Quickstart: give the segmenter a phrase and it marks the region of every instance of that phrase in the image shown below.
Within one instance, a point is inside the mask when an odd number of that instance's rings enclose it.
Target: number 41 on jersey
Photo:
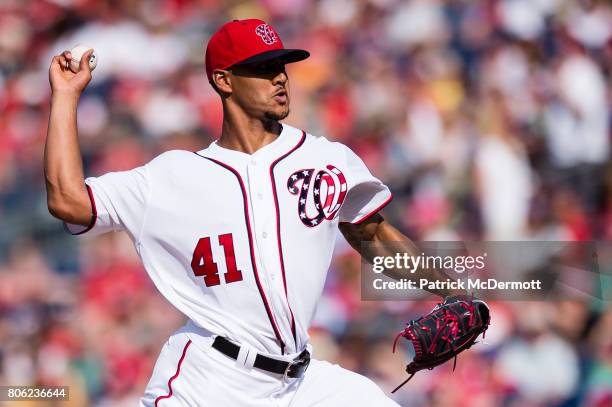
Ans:
[[[213,258],[211,243],[211,237],[203,237],[199,239],[194,251],[191,263],[191,267],[195,275],[204,277],[204,282],[207,287],[215,286],[220,284],[220,278],[217,265]],[[227,269],[224,277],[227,284],[243,280],[242,273],[237,267],[234,251],[233,237],[231,233],[217,236],[219,245],[223,247]]]

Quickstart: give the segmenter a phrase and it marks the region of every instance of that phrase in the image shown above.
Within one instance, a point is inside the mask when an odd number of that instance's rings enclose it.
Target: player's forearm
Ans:
[[[420,256],[422,251],[417,245],[391,225],[383,221],[377,228],[373,241],[380,244],[374,244],[368,254],[368,260],[371,264],[375,256],[390,257],[395,257],[397,253],[406,254],[410,257],[414,258]],[[426,278],[429,282],[440,281],[445,282],[451,278],[436,268],[427,268],[421,267],[414,271],[414,273],[404,269],[387,269],[384,274],[397,280],[404,279],[417,282],[422,278]],[[465,292],[455,290],[428,288],[427,291],[440,296],[444,297],[452,295],[465,294]]]
[[[79,96],[71,93],[54,93],[52,97],[51,108],[44,158],[44,166],[47,195],[47,202],[50,213],[56,217],[70,223],[88,225],[91,219],[91,208],[87,192],[85,188],[81,154],[77,136],[76,114]]]
[[[374,215],[369,221],[361,225],[352,225],[346,224],[339,226],[342,232],[352,246],[372,265],[375,257],[395,257],[397,253],[406,254],[412,257],[418,257],[422,251],[407,237],[387,222],[379,215]],[[446,281],[450,278],[437,269],[433,268],[426,269],[422,268],[418,269],[413,273],[405,269],[385,268],[384,274],[397,280],[404,279],[418,283],[419,278],[425,278],[429,281]],[[428,288],[427,291],[443,297],[451,295],[465,294],[462,291]],[[370,242],[375,244],[362,245],[362,242]]]

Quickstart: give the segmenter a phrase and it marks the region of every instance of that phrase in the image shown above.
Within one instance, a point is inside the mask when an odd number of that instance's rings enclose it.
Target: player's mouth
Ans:
[[[274,100],[281,104],[284,104],[288,102],[288,98],[287,91],[283,89],[276,92],[273,96]]]

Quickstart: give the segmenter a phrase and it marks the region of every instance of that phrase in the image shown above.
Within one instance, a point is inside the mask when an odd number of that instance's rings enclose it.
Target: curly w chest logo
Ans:
[[[301,222],[308,227],[313,227],[318,225],[326,219],[331,220],[336,216],[347,194],[347,186],[346,179],[343,173],[333,165],[327,165],[325,170],[318,171],[315,177],[315,169],[305,169],[294,172],[289,178],[287,182],[287,187],[289,192],[294,195],[298,195],[298,212]]]

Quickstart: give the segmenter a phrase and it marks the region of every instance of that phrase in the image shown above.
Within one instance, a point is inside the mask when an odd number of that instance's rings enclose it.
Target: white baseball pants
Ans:
[[[195,326],[192,322],[188,323],[174,333],[163,347],[157,361],[151,378],[139,406],[156,407],[198,406],[207,407],[230,406],[279,407],[334,406],[373,406],[382,407],[399,405],[387,397],[375,383],[365,377],[328,362],[312,359],[308,368],[303,377],[298,379],[283,379],[281,375],[270,373],[254,368],[248,368],[249,363],[245,361],[239,362],[226,356],[212,347],[213,337],[202,335],[202,329]],[[287,355],[287,359],[293,359],[297,355]]]

